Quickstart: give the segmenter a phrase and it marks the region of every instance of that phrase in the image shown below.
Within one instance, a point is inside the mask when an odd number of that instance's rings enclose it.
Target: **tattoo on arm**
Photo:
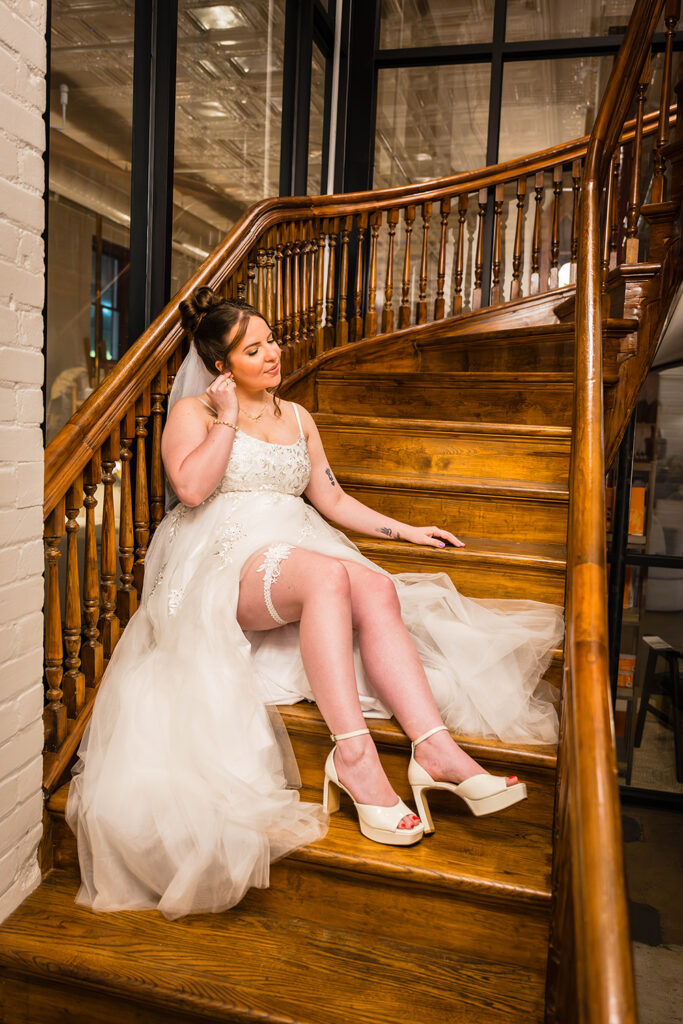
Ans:
[[[391,528],[387,527],[380,527],[382,528],[378,528],[377,532],[382,534],[388,537],[392,537],[392,532]]]
[[[329,479],[330,482],[332,486],[335,486],[335,480],[332,472],[330,468],[326,468],[325,473]]]

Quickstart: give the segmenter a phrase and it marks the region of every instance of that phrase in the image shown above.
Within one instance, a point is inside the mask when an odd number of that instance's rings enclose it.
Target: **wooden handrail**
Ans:
[[[564,762],[569,776],[566,786],[567,807],[559,818],[569,832],[578,1020],[598,1024],[636,1021],[636,1010],[623,865],[620,807],[609,689],[605,535],[602,347],[601,198],[624,119],[636,89],[665,0],[640,0],[635,9],[600,106],[588,146],[581,187],[576,302],[574,433],[569,512],[566,655],[569,679],[565,697]]]
[[[235,271],[264,233],[282,224],[305,218],[332,218],[399,208],[417,202],[438,201],[485,188],[584,158],[591,136],[585,137],[512,161],[423,183],[378,191],[314,197],[287,197],[261,201],[246,211],[227,236],[115,366],[101,386],[88,398],[45,449],[44,518],[51,513],[73,477],[81,471],[126,409],[150,382],[181,341],[178,307],[180,302],[201,285],[219,288]],[[655,134],[658,126],[658,112],[653,112],[644,118],[643,134]],[[623,126],[622,141],[627,144],[634,139],[635,119]],[[669,118],[676,117],[673,106]]]

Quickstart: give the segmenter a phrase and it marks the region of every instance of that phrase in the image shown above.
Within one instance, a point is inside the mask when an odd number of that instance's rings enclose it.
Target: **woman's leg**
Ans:
[[[345,565],[338,560],[293,547],[279,565],[279,576],[270,587],[270,596],[277,615],[286,622],[300,621],[300,644],[305,669],[318,706],[331,732],[337,734],[364,728],[366,723],[361,711],[353,662],[353,619],[351,607],[351,584]],[[365,735],[345,740],[338,745],[335,761],[339,777],[360,803],[393,807],[398,798],[386,777],[371,737]],[[260,554],[249,561],[241,580],[236,620],[245,631],[271,629],[276,625],[266,606],[264,594],[264,576],[257,571],[265,556]],[[419,819],[412,814],[402,820],[401,827],[414,828]]]
[[[351,584],[353,624],[357,631],[362,659],[368,678],[381,700],[392,712],[408,736],[414,739],[443,722],[435,702],[424,670],[411,637],[401,618],[399,602],[395,587],[390,578],[356,563],[344,562]],[[416,759],[436,780],[458,782],[485,771],[444,730],[419,744],[415,753]],[[513,776],[507,784],[512,785],[516,780]]]

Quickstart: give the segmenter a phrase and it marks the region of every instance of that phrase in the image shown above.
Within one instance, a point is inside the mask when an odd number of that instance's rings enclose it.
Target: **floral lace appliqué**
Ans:
[[[307,445],[303,435],[292,445],[272,444],[240,432],[235,439],[227,469],[219,487],[221,492],[270,492],[298,496],[302,494],[309,482],[311,469]]]
[[[227,564],[232,562],[231,552],[236,542],[242,539],[246,536],[246,531],[244,527],[241,523],[232,523],[221,534],[218,540],[217,553],[219,557],[220,565],[223,567]]]

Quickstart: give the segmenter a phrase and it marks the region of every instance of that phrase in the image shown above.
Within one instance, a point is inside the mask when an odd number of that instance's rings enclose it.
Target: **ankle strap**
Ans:
[[[412,748],[416,747],[420,743],[429,738],[435,734],[441,731],[449,731],[447,726],[443,724],[430,730],[422,735],[416,739],[412,741]]]
[[[330,735],[330,739],[334,742],[366,734],[369,734],[370,730],[366,728],[361,729],[350,732],[344,734]]]

